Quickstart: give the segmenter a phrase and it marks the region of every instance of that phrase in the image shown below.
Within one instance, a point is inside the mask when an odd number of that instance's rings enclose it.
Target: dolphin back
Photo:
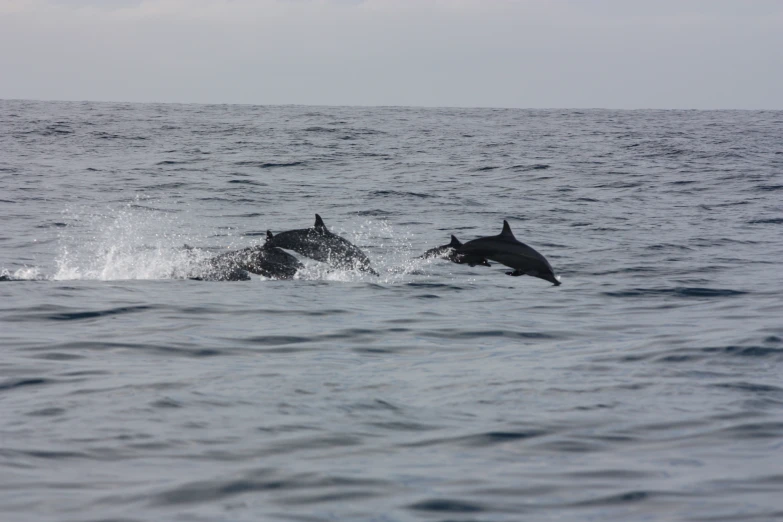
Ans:
[[[251,279],[247,273],[251,273],[274,279],[291,279],[303,265],[293,256],[278,248],[262,245],[225,253],[208,260],[205,266],[198,275],[200,279],[224,281],[245,280]]]
[[[360,249],[345,239],[329,231],[320,216],[316,214],[316,221],[314,227],[306,229],[296,229],[274,234],[268,233],[266,245],[290,250],[315,260],[327,263],[334,268],[351,270],[356,269],[378,275],[372,267],[370,260]]]

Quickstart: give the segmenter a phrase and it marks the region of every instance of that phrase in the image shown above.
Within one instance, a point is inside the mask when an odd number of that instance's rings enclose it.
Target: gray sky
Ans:
[[[0,0],[0,98],[275,104],[462,106],[470,107],[683,108],[783,109],[783,0]]]

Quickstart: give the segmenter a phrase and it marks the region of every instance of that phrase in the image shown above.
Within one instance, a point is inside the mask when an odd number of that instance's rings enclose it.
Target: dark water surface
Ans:
[[[762,521],[783,519],[783,112],[602,111],[218,106],[0,101],[0,271],[16,281],[0,282],[0,510],[2,521],[400,521],[635,520]],[[295,281],[200,282],[182,279],[194,259],[180,248],[186,243],[204,253],[259,244],[266,232],[311,226],[317,211],[331,229],[363,247],[381,276],[331,271],[313,260]],[[456,234],[462,241],[498,233],[506,218],[519,238],[546,255],[564,282],[560,288],[531,277],[507,277],[499,264],[487,269],[412,258]]]

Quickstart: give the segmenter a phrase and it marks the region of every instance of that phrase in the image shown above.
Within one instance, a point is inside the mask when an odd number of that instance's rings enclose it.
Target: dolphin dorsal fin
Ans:
[[[451,241],[449,245],[449,246],[454,247],[458,247],[462,246],[462,243],[453,235],[451,235]]]
[[[271,230],[267,230],[266,234],[266,238],[267,240],[271,240],[274,236]]]
[[[514,236],[508,223],[505,219],[503,222],[503,227],[502,231],[500,235],[503,236],[511,237],[513,238]]]
[[[317,214],[314,216],[316,217],[314,227],[316,230],[323,231],[327,231],[327,229],[321,217]]]

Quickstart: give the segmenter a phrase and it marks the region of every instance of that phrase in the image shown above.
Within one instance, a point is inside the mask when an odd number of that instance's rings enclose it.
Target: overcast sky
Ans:
[[[459,106],[468,107],[669,108],[783,109],[783,0],[0,0],[0,98],[274,104]]]

